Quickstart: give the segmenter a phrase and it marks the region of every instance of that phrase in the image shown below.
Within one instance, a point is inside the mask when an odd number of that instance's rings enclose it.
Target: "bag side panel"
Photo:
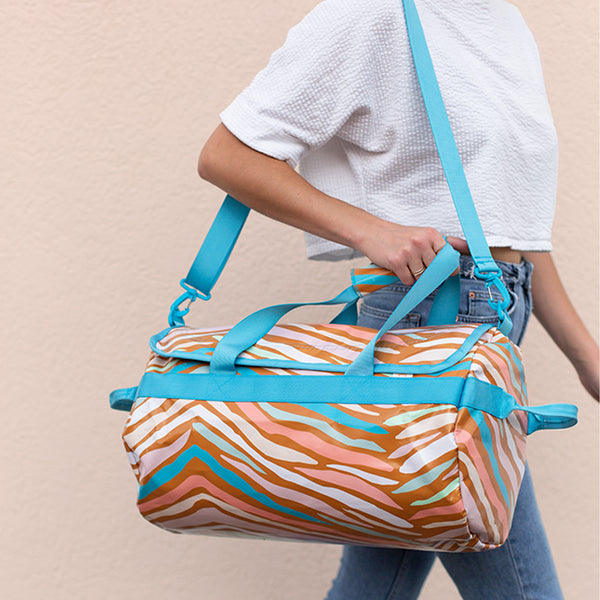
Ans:
[[[509,533],[517,497],[525,467],[525,450],[527,433],[527,415],[517,410],[504,419],[499,419],[484,412],[462,407],[457,414],[456,441],[458,446],[462,492],[471,531],[480,538],[486,548],[495,548],[504,543]],[[497,331],[490,343],[480,344],[473,354],[471,376],[499,387],[516,398],[518,403],[525,405],[527,401],[525,381],[520,352],[505,336]]]

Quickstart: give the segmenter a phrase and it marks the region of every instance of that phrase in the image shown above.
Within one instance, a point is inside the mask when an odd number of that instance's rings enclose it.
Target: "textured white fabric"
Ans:
[[[319,190],[366,210],[383,219],[406,225],[435,227],[443,234],[463,237],[434,144],[418,84],[407,37],[401,0],[324,0],[289,32],[284,45],[273,54],[268,65],[220,116],[223,123],[237,138],[256,150],[298,166],[301,175]],[[442,93],[479,216],[490,246],[509,246],[518,250],[550,250],[557,180],[557,138],[545,90],[537,46],[518,9],[503,0],[416,0]],[[354,250],[307,234],[307,253],[310,258],[333,260],[358,256]]]

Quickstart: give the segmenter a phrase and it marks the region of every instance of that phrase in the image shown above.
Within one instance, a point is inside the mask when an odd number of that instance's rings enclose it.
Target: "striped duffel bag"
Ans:
[[[501,545],[507,537],[525,463],[525,436],[538,429],[567,427],[576,423],[576,408],[568,404],[528,408],[520,350],[496,327],[490,324],[439,325],[396,331],[390,328],[455,268],[458,259],[447,245],[379,331],[355,325],[355,306],[360,296],[398,279],[376,266],[353,271],[353,285],[325,304],[345,304],[341,314],[330,324],[276,324],[282,315],[299,304],[280,305],[258,311],[231,328],[194,329],[184,325],[180,303],[194,298],[189,289],[172,307],[171,326],[151,339],[151,356],[139,386],[112,392],[112,407],[131,410],[123,435],[126,450],[139,484],[138,509],[148,521],[169,531],[450,551],[486,550]],[[432,313],[431,320],[448,318]],[[436,293],[443,301],[444,286]]]
[[[152,354],[139,386],[113,391],[111,406],[131,411],[122,437],[139,484],[138,508],[145,519],[169,531],[450,551],[471,551],[495,548],[506,540],[524,468],[526,435],[538,429],[568,427],[576,423],[577,407],[564,404],[528,408],[520,351],[507,337],[511,326],[506,310],[510,299],[481,227],[451,130],[414,3],[404,0],[406,24],[427,114],[455,207],[475,264],[475,275],[486,283],[499,324],[455,325],[459,294],[455,273],[459,254],[446,244],[378,331],[356,325],[356,304],[362,295],[398,280],[393,274],[374,267],[355,271],[352,285],[331,300],[317,304],[344,304],[341,313],[329,324],[278,324],[282,317],[300,304],[277,305],[255,312],[230,329],[190,329],[183,320],[195,298],[207,299],[228,258],[250,209],[228,195],[182,285],[186,290],[171,307],[168,329],[151,338]],[[393,325],[437,289],[426,328],[393,331]]]

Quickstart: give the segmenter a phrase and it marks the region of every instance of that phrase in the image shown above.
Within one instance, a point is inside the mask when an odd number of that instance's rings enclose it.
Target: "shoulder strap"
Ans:
[[[413,0],[403,0],[408,35],[416,71],[431,128],[447,183],[467,242],[474,261],[481,272],[495,272],[499,270],[492,257],[481,226],[467,181],[435,73],[425,36],[415,4]]]
[[[414,0],[403,0],[404,10],[407,30],[416,72],[429,121],[447,183],[468,245],[475,264],[475,275],[486,282],[489,290],[493,284],[502,294],[502,302],[493,302],[490,290],[490,304],[498,312],[499,318],[498,328],[507,336],[513,326],[506,311],[511,299],[501,278],[501,271],[493,259],[477,214],[440,90],[424,33]]]
[[[501,272],[492,257],[475,208],[438,84],[428,47],[414,0],[403,0],[407,30],[416,71],[429,121],[442,166],[458,216],[475,265],[475,275],[486,281],[487,287],[496,286],[503,298],[502,302],[494,303],[490,292],[490,302],[499,315],[499,327],[503,333],[508,334],[512,325],[505,311],[511,300],[501,278]],[[179,308],[184,301],[192,301],[199,297],[207,299],[226,263],[237,240],[249,211],[247,207],[228,195],[225,199],[187,276],[181,283],[186,291],[171,307],[170,324],[181,324],[181,317],[188,312]]]

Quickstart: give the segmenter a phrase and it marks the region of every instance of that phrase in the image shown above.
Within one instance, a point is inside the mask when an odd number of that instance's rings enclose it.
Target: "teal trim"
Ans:
[[[533,406],[526,406],[518,405],[513,397],[509,395],[500,388],[472,377],[468,377],[465,383],[463,405],[484,411],[498,417],[492,410],[487,409],[492,406],[505,419],[513,410],[517,409],[528,413],[528,434],[545,429],[564,429],[574,426],[578,421],[578,409],[575,405],[559,403],[549,405]]]
[[[384,396],[389,403],[414,405],[425,404],[451,405],[486,412],[498,418],[505,418],[514,410],[521,410],[528,413],[528,434],[543,429],[561,429],[574,426],[577,422],[578,407],[568,404],[557,404],[533,407],[519,406],[514,398],[496,386],[474,378],[447,377],[423,379],[388,377],[337,376],[294,376],[288,377],[248,375],[174,374],[145,373],[138,387],[115,390],[110,395],[111,408],[129,411],[138,397],[175,398],[206,401],[292,403],[314,406],[332,419],[339,420],[327,406],[340,403],[355,404],[379,404]]]
[[[521,407],[529,415],[527,433],[530,434],[536,431],[546,429],[562,429],[574,426],[578,421],[578,409],[575,405],[560,403],[556,404],[532,407]]]
[[[139,384],[138,397],[152,397],[194,399],[233,402],[274,402],[308,404],[379,404],[384,396],[388,404],[402,404],[404,400],[411,404],[422,404],[433,403],[459,405],[464,379],[452,377],[425,380],[421,379],[383,376],[374,377],[317,375],[313,376],[269,376],[170,374],[146,373]]]
[[[167,335],[174,329],[179,329],[186,326],[171,326],[162,330],[156,334],[152,336],[149,340],[150,350],[161,356],[168,357],[174,357],[190,359],[194,359],[196,352],[179,352],[171,354],[161,351],[158,347],[158,343]]]
[[[414,378],[343,376],[292,376],[288,377],[270,376],[168,374],[146,373],[143,377],[137,393],[138,397],[178,398],[182,399],[239,402],[295,403],[309,406],[313,404],[379,404],[384,396],[389,404],[430,404],[449,405],[486,412],[498,418],[506,418],[514,410],[523,410],[533,416],[530,431],[548,428],[554,429],[570,427],[576,423],[577,408],[570,405],[553,405],[537,407],[523,407],[518,405],[513,397],[494,385],[471,377],[465,379],[458,377]]]
[[[465,379],[462,402],[463,406],[483,411],[500,418],[505,418],[518,406],[514,398],[502,389],[494,385],[471,376]]]
[[[346,371],[346,376],[353,375],[364,376],[373,374],[375,343],[411,310],[421,302],[443,283],[459,266],[459,253],[446,243],[416,282],[409,290],[378,332],[365,347]]]
[[[134,403],[138,387],[117,389],[110,393],[109,400],[111,408],[117,410],[130,411]]]

